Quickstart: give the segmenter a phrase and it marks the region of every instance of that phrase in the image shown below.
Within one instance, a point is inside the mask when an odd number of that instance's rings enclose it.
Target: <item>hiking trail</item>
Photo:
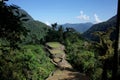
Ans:
[[[56,70],[52,72],[46,80],[89,80],[87,76],[79,72],[74,70],[70,63],[66,60],[66,55],[64,51],[65,50],[65,46],[57,42],[49,42],[47,43],[46,44],[46,48],[47,50],[50,54],[51,62],[58,68]]]

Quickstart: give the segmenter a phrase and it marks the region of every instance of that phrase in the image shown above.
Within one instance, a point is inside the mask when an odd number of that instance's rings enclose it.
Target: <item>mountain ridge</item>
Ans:
[[[85,32],[82,34],[83,37],[89,40],[96,41],[98,41],[98,38],[91,33],[94,33],[96,31],[105,31],[109,28],[112,27],[116,27],[117,20],[117,16],[116,15],[112,17],[106,21],[96,24],[95,24]],[[115,33],[116,35],[115,29],[111,34],[111,39],[114,40],[116,36]]]
[[[78,32],[82,33],[86,31],[88,29],[94,24],[90,22],[85,22],[87,23],[66,23],[62,25],[64,27],[62,28],[67,28],[68,27],[73,28]]]

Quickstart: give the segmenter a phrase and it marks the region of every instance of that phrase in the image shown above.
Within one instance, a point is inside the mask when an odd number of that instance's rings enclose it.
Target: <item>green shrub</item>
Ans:
[[[72,55],[72,57],[76,57],[73,59],[73,62],[76,67],[77,68],[81,71],[87,74],[91,73],[91,70],[92,72],[95,66],[95,63],[96,59],[95,61],[94,53],[89,51],[83,51],[85,50],[81,51],[81,53],[77,53]]]
[[[76,42],[72,43],[68,40],[67,39],[66,49],[68,62],[69,61],[75,69],[81,71],[79,72],[84,73],[90,77],[90,80],[98,80],[101,76],[101,72],[102,74],[101,70],[102,72],[101,67],[99,70],[99,68],[101,65],[101,63],[97,60],[96,55],[94,52],[94,50],[86,49],[86,47],[84,45],[84,41],[83,40],[79,40]],[[100,72],[98,74],[96,71],[96,70]]]
[[[6,53],[7,54],[1,53],[0,58],[0,80],[45,80],[51,72],[52,71],[54,70],[54,66],[50,61],[49,57],[47,57],[45,52],[44,51],[41,46],[35,45],[25,45],[27,46],[23,46],[21,50],[17,50],[13,51],[13,53],[12,54]]]

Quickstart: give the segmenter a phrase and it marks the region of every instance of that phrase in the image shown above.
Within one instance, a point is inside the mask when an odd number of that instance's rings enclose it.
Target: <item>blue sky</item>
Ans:
[[[117,1],[119,0],[9,0],[8,4],[15,4],[19,6],[26,11],[36,20],[42,21],[43,22],[47,24],[49,24],[57,22],[58,24],[71,23],[83,23],[88,22],[97,23],[108,20],[110,18],[115,15],[116,15],[117,11]]]

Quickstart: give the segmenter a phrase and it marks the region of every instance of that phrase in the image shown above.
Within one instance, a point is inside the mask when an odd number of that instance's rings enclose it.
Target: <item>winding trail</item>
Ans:
[[[59,43],[54,43],[56,42],[52,43],[54,42],[49,42],[51,43],[47,43],[46,46],[48,46],[47,49],[51,55],[52,57],[51,58],[51,62],[58,68],[53,72],[52,72],[46,80],[89,80],[89,78],[85,75],[79,72],[74,70],[70,63],[66,60],[66,54],[64,53],[64,49],[65,49],[63,45]],[[57,48],[55,47],[57,45]],[[54,46],[52,45],[56,45]]]

